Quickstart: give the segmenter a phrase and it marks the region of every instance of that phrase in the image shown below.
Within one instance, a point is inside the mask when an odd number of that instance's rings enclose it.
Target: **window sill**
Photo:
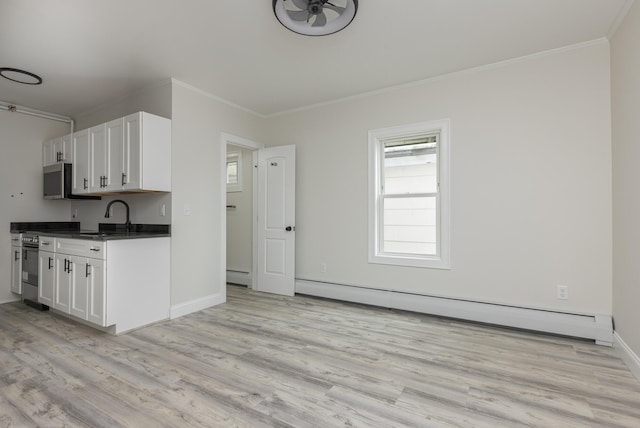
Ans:
[[[376,264],[394,265],[399,266],[424,268],[450,270],[451,269],[450,262],[440,257],[435,256],[415,257],[404,255],[395,255],[386,254],[382,255],[370,255],[369,259],[369,263]]]

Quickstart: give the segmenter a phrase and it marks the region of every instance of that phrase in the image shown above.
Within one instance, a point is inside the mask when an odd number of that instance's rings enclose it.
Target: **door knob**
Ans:
[[[285,229],[285,231],[289,232],[296,229],[294,228],[296,227],[289,226],[288,225]]]

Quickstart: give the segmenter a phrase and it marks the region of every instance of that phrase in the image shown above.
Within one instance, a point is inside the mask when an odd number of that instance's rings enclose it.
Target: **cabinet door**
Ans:
[[[22,293],[22,252],[20,246],[11,246],[11,290],[13,293],[20,294]]]
[[[65,163],[71,162],[72,156],[72,134],[64,135],[60,140],[59,150],[61,154],[59,162],[67,162]]]
[[[70,303],[70,297],[72,285],[71,283],[73,276],[68,271],[70,262],[68,255],[60,254],[55,254],[55,268],[54,266],[55,275],[54,299],[53,306],[54,308],[66,313],[69,313]],[[70,267],[73,271],[73,266]]]
[[[124,183],[124,173],[123,169],[124,157],[124,122],[122,118],[106,123],[106,135],[108,159],[107,174],[107,191],[121,191]]]
[[[123,170],[123,188],[126,190],[136,190],[142,188],[141,177],[142,170],[141,165],[142,160],[141,156],[142,152],[141,139],[141,113],[135,113],[124,118],[124,133]]]
[[[69,312],[70,314],[85,320],[87,319],[89,298],[88,279],[89,266],[86,258],[83,258],[75,256],[68,256],[71,281],[70,282],[70,299]]]
[[[56,163],[56,156],[54,153],[54,140],[50,140],[43,143],[43,167],[51,165]]]
[[[106,128],[104,124],[102,124],[89,129],[89,145],[90,165],[89,169],[90,175],[89,189],[91,193],[98,193],[103,192],[106,186],[108,162],[108,155],[106,141]]]
[[[86,277],[89,296],[88,297],[88,316],[87,320],[101,326],[106,326],[106,311],[105,266],[105,261],[96,259],[87,259],[87,277]]]
[[[72,135],[70,134],[52,140],[52,156],[54,160],[53,164],[54,163],[67,162],[71,162],[72,144]]]
[[[90,165],[89,146],[89,130],[84,130],[73,134],[72,151],[72,194],[81,194],[89,192],[89,169]]]
[[[55,255],[53,252],[43,251],[39,251],[38,284],[39,282],[38,291],[38,301],[43,304],[50,306],[54,305],[55,282],[56,278],[55,275]]]

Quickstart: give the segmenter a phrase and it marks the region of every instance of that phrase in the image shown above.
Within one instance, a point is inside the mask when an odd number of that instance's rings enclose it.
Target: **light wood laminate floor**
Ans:
[[[291,298],[257,293],[230,285],[226,304],[115,337],[46,312],[40,313],[18,303],[0,305],[0,426],[176,427],[271,426],[317,427],[345,426],[374,427],[406,426],[417,427],[640,427],[640,386],[613,349],[583,341],[521,332],[417,314],[298,296]]]

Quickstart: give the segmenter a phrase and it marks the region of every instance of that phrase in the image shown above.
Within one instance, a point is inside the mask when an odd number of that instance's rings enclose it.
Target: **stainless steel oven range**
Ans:
[[[38,259],[39,237],[37,234],[27,232],[22,234],[22,296],[24,303],[37,309],[42,310],[48,310],[49,307],[38,302]]]

